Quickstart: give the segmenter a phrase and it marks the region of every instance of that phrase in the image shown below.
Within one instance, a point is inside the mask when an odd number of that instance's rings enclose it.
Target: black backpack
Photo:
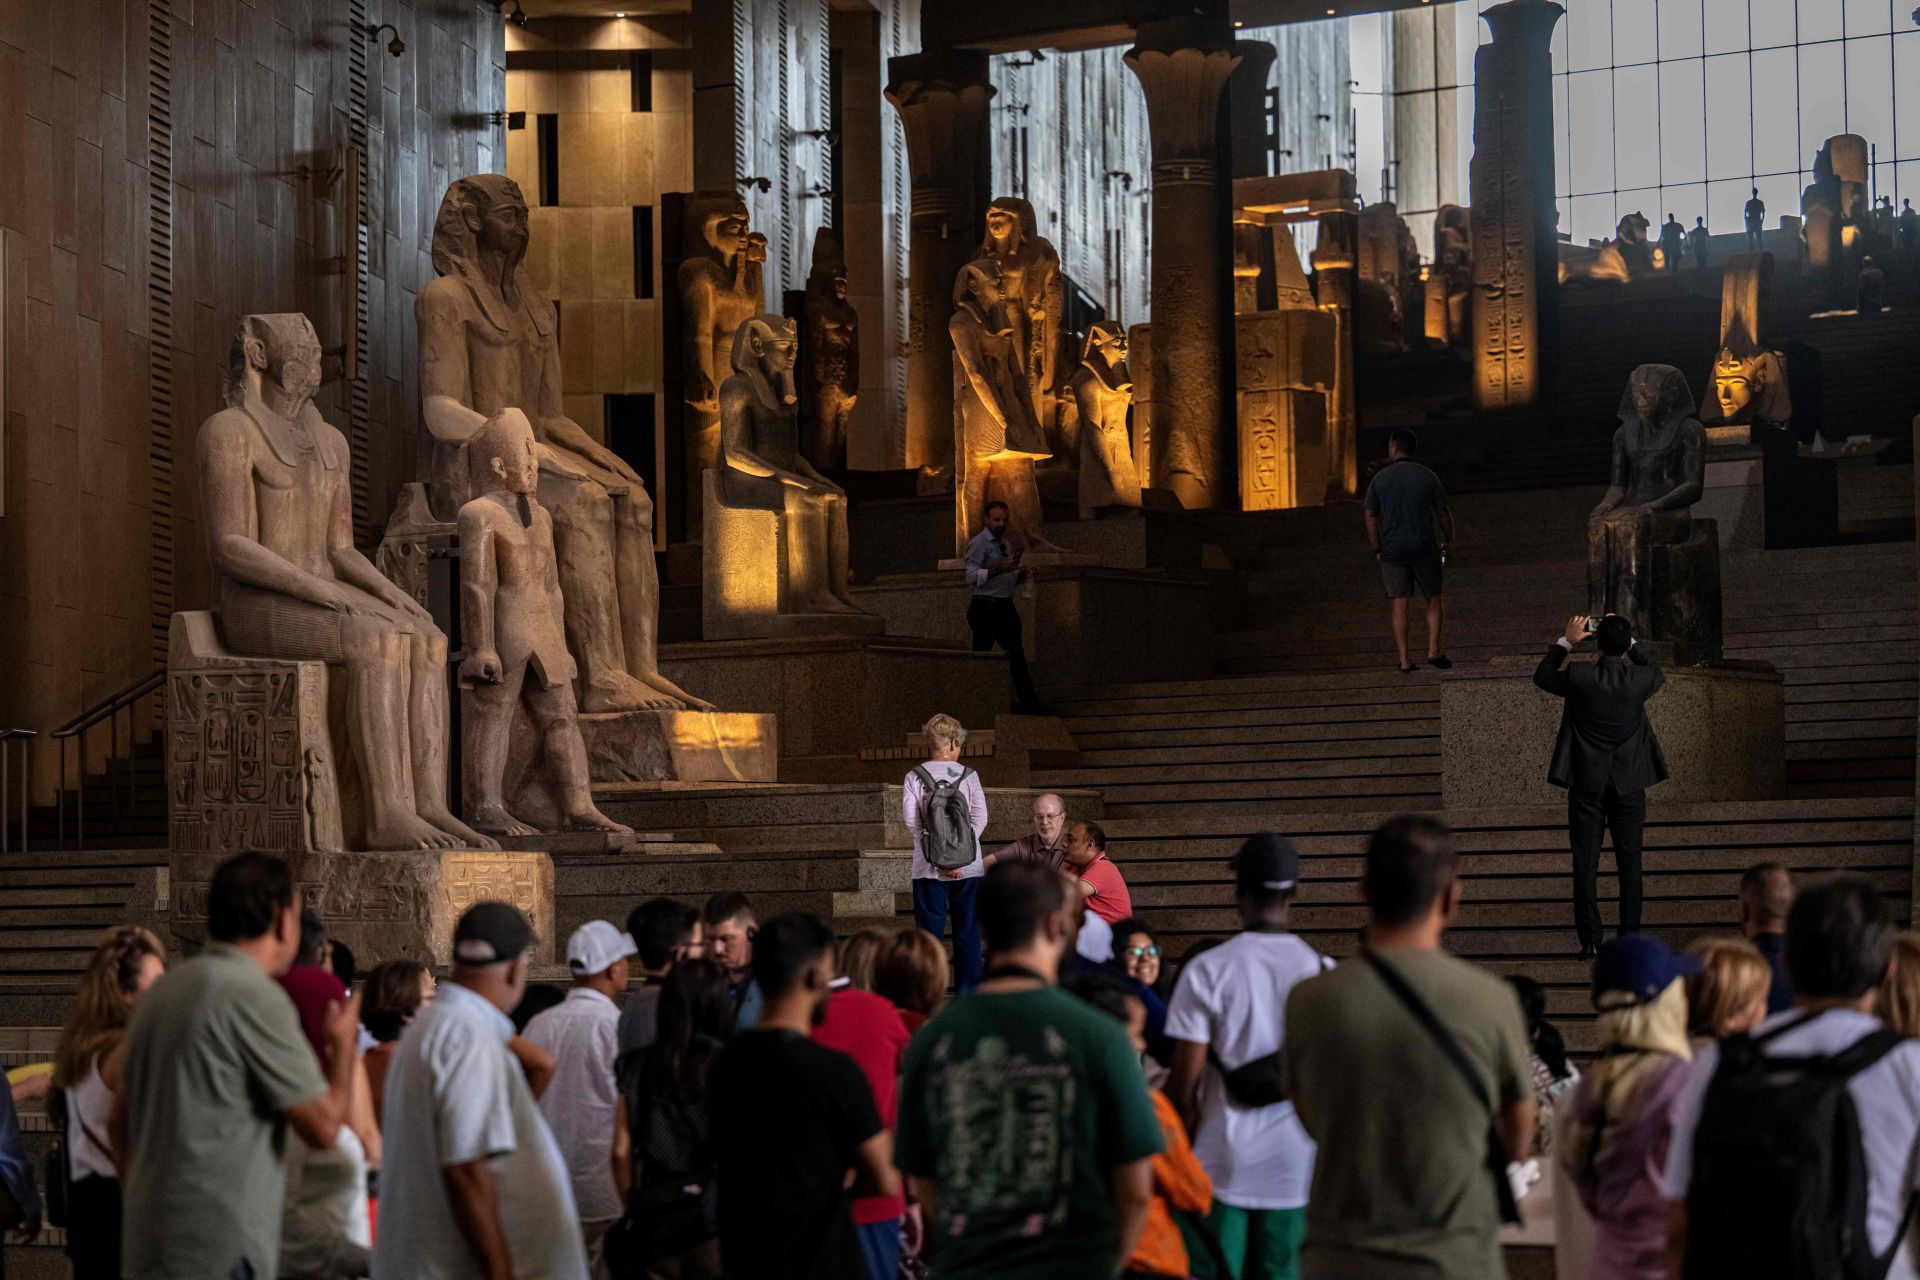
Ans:
[[[1719,1063],[1706,1093],[1694,1138],[1693,1174],[1687,1197],[1688,1236],[1685,1274],[1689,1280],[1810,1280],[1883,1280],[1905,1238],[1915,1205],[1910,1197],[1891,1248],[1883,1256],[1873,1253],[1867,1230],[1869,1181],[1858,1116],[1847,1083],[1903,1042],[1896,1032],[1881,1029],[1834,1056],[1767,1056],[1763,1044],[1808,1020],[1800,1017],[1760,1036],[1734,1035],[1721,1042]]]

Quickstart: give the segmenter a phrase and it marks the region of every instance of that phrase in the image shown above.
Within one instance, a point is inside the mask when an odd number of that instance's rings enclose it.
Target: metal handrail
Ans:
[[[78,772],[76,818],[76,841],[84,847],[86,759],[85,733],[103,720],[108,721],[110,734],[109,766],[120,758],[118,720],[119,713],[130,708],[159,689],[165,681],[166,671],[162,668],[153,671],[85,710],[51,733],[59,756],[59,786],[56,807],[59,846],[65,848],[67,740],[80,738]],[[114,816],[120,813],[120,793],[112,789],[109,777]],[[131,770],[124,770],[127,777],[128,800],[132,799],[133,777]]]
[[[29,783],[31,773],[28,741],[39,736],[36,730],[15,727],[0,730],[0,853],[8,853],[8,818],[6,782],[9,766],[9,743],[19,739],[23,744],[21,751],[20,805],[20,846],[23,853],[28,851]]]

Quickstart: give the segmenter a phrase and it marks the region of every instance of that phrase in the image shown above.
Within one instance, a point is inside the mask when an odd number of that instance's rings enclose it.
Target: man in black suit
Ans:
[[[1597,899],[1597,875],[1603,828],[1612,832],[1620,889],[1620,933],[1640,931],[1642,830],[1646,811],[1645,788],[1669,777],[1660,746],[1645,713],[1645,703],[1663,686],[1663,673],[1634,642],[1628,619],[1608,613],[1593,631],[1600,652],[1597,662],[1565,665],[1572,650],[1587,634],[1587,617],[1573,616],[1536,668],[1534,684],[1566,701],[1548,781],[1567,790],[1571,849],[1573,854],[1575,918],[1582,958],[1593,958],[1602,940],[1602,926]]]

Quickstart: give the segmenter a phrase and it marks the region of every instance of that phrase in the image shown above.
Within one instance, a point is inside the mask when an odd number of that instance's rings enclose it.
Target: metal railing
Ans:
[[[133,800],[134,772],[121,757],[119,721],[121,712],[128,712],[128,747],[133,745],[132,709],[163,686],[166,673],[164,668],[155,670],[77,715],[50,735],[59,754],[59,785],[56,803],[59,845],[66,848],[67,745],[70,740],[78,742],[76,822],[76,844],[84,847],[88,733],[105,721],[110,735],[107,780],[114,818],[121,813],[121,791],[113,785],[111,769],[115,763],[121,763],[128,803]]]
[[[31,771],[30,741],[38,736],[36,731],[23,728],[0,729],[0,853],[9,852],[8,776],[11,763],[11,744],[17,740],[21,745],[18,754],[20,762],[19,797],[20,804],[19,825],[19,847],[22,852],[28,851],[28,830],[30,807],[29,787]]]

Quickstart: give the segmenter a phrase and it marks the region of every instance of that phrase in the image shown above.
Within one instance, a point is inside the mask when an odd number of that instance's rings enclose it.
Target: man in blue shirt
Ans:
[[[967,545],[964,557],[965,578],[971,593],[967,619],[972,632],[972,651],[987,652],[997,643],[1007,654],[1016,696],[1016,710],[1024,714],[1041,714],[1024,654],[1021,623],[1012,595],[1022,576],[1021,557],[1012,552],[1005,538],[1009,520],[1009,508],[1003,501],[989,501],[984,510],[984,527]]]
[[[1411,673],[1416,667],[1409,659],[1407,643],[1408,600],[1417,586],[1425,599],[1429,665],[1444,670],[1452,665],[1441,648],[1444,619],[1444,561],[1454,533],[1452,516],[1441,482],[1432,471],[1411,459],[1418,439],[1411,430],[1396,429],[1388,435],[1388,463],[1372,477],[1364,501],[1367,538],[1381,565],[1385,593],[1391,603],[1392,622],[1401,673]]]

